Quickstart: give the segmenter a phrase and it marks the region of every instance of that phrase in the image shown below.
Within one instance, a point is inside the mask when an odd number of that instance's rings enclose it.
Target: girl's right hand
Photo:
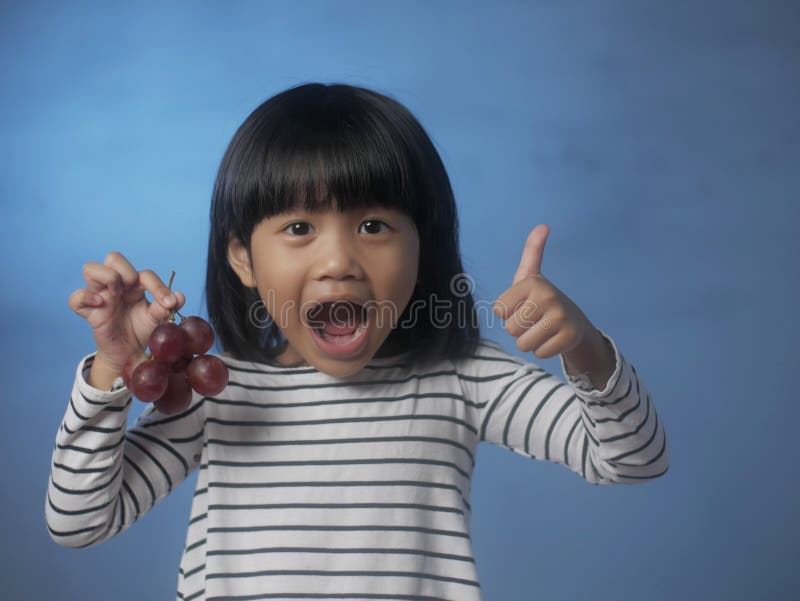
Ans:
[[[147,347],[150,335],[156,327],[165,321],[173,311],[180,309],[186,301],[181,292],[172,292],[152,270],[137,272],[121,253],[114,251],[107,255],[104,263],[88,262],[83,266],[83,274],[87,287],[74,291],[69,298],[69,305],[73,311],[88,321],[92,329],[97,349],[95,363],[100,362],[106,371],[121,374],[125,363],[131,356],[143,354]],[[149,303],[145,296],[145,290],[151,294],[155,301]]]

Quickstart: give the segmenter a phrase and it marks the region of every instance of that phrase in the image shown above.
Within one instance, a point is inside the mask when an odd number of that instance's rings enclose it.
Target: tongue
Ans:
[[[326,334],[340,336],[349,335],[355,332],[358,325],[339,327],[330,322],[326,321],[326,322],[322,329]]]
[[[353,334],[360,324],[361,320],[360,312],[356,310],[352,307],[338,306],[334,312],[332,306],[326,304],[318,318],[325,321],[322,329],[326,334],[336,336],[344,336]]]

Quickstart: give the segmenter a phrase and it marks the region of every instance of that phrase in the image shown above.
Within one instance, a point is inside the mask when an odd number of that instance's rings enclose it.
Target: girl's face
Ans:
[[[228,249],[228,260],[245,287],[257,287],[262,302],[288,341],[288,348],[277,360],[283,365],[307,363],[330,375],[342,377],[357,373],[372,358],[391,332],[411,298],[417,278],[419,254],[419,236],[413,220],[395,209],[376,206],[369,208],[335,212],[331,211],[305,212],[302,208],[264,219],[254,229],[251,240],[252,266],[248,261],[246,250],[240,240],[232,239]],[[328,303],[337,300],[350,300],[366,308],[365,328],[352,335],[320,334],[312,325],[321,325],[327,318],[343,326],[359,324],[361,312],[357,306],[322,305],[327,311],[318,314],[308,312],[322,302]],[[352,321],[355,311],[360,316]]]

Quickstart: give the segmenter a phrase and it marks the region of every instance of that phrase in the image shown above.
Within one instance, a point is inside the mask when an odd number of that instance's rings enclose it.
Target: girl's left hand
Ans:
[[[570,352],[581,344],[587,334],[596,330],[581,310],[540,272],[545,244],[550,231],[549,225],[539,224],[529,234],[512,286],[497,299],[493,307],[493,312],[506,321],[504,328],[516,339],[516,346],[523,351],[533,351],[537,357],[543,359]]]

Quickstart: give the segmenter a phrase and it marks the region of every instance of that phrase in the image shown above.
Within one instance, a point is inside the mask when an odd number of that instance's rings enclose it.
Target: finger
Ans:
[[[528,276],[540,274],[545,244],[550,231],[549,225],[543,224],[539,224],[530,232],[525,245],[520,262],[514,277],[512,285]]]
[[[113,251],[106,256],[106,258],[103,264],[114,269],[119,273],[123,284],[127,288],[137,285],[139,280],[139,274],[125,257],[117,251]]]
[[[145,294],[145,289],[142,284],[137,282],[135,286],[127,288],[124,293],[123,297],[123,301],[127,304],[131,304],[136,302],[143,298]]]
[[[493,305],[492,309],[494,313],[503,319],[509,319],[525,300],[529,300],[537,306],[542,306],[546,304],[543,299],[548,299],[552,297],[552,285],[546,277],[540,275],[536,277],[527,278],[524,283],[517,283],[500,295]]]
[[[120,293],[123,285],[121,275],[114,268],[95,262],[88,262],[83,267],[83,275],[88,288],[92,292],[98,292],[107,289],[111,290],[116,293]]]
[[[154,300],[154,304],[157,303],[167,310],[174,310],[178,308],[178,299],[175,295],[152,270],[139,271],[139,280],[141,284],[152,296]]]
[[[123,299],[126,304],[134,303],[145,297],[145,286],[140,282],[135,286],[124,291]],[[185,297],[182,292],[172,291],[175,296],[178,300],[177,304],[171,310],[179,310],[185,303]]]
[[[525,332],[516,339],[516,346],[521,350],[526,352],[531,351],[539,358],[547,358],[551,355],[546,355],[542,353],[542,349],[552,348],[551,339],[556,338],[559,334],[559,328],[555,327],[552,320],[546,315],[532,328]]]
[[[168,314],[179,311],[183,307],[185,303],[185,297],[182,292],[172,290],[172,293],[175,297],[177,299],[177,303],[172,306],[171,308],[167,309]],[[162,303],[157,303],[160,305]]]
[[[86,289],[80,289],[73,292],[68,299],[68,304],[73,311],[82,317],[86,318],[92,309],[103,305],[103,300],[101,296]]]
[[[544,312],[540,306],[534,301],[530,299],[526,299],[520,304],[507,320],[504,325],[504,329],[512,336],[517,337],[527,330],[535,326],[543,318]]]
[[[166,321],[172,313],[179,310],[185,302],[185,298],[182,293],[175,291],[173,293],[177,299],[177,303],[173,307],[169,308],[164,307],[161,303],[155,301],[148,304],[146,311],[149,318],[156,324],[160,324]]]
[[[512,286],[497,298],[493,305],[492,309],[494,313],[503,319],[508,319],[517,309],[521,303],[528,299],[530,290],[526,287],[522,286]]]
[[[536,356],[541,359],[547,359],[564,353],[570,340],[569,332],[563,331],[556,331],[548,337],[540,341],[533,351]]]

